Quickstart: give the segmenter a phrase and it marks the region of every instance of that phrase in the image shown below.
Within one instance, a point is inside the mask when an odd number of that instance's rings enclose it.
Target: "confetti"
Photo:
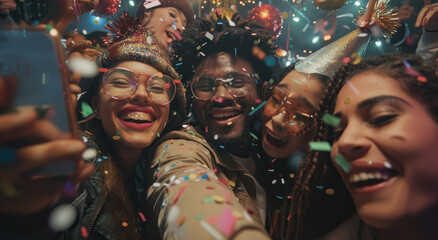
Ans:
[[[328,195],[334,195],[335,194],[335,190],[331,188],[327,188],[329,189],[326,189],[325,193]]]
[[[186,188],[185,184],[184,186],[181,187],[178,193],[175,197],[172,205],[175,205]]]
[[[418,81],[423,82],[427,82],[427,78],[423,76],[418,76],[417,79]]]
[[[227,236],[231,235],[232,234],[235,227],[236,220],[232,213],[231,209],[228,207],[226,207],[220,216],[217,224],[218,228]]]
[[[215,203],[215,200],[213,198],[209,197],[208,198],[204,198],[202,201],[205,203]]]
[[[81,234],[83,238],[88,238],[88,233],[87,229],[83,226],[81,228]]]
[[[88,103],[84,102],[82,102],[81,105],[81,113],[84,119],[85,118],[86,118],[93,114],[94,112],[90,105]]]
[[[167,216],[167,223],[170,224],[174,223],[178,218],[180,214],[180,210],[178,206],[174,205],[173,205],[169,211],[168,215]]]
[[[146,222],[146,219],[143,213],[142,212],[138,212],[138,213],[140,217],[143,222]]]
[[[331,151],[331,147],[330,143],[326,142],[309,142],[309,144],[312,150],[317,151],[325,151],[329,152]]]
[[[351,103],[351,98],[347,97],[345,98],[344,99],[343,103],[347,105],[350,103]]]
[[[250,117],[252,115],[260,109],[266,104],[266,101],[263,102],[259,105],[253,110],[249,113]]]
[[[222,240],[224,239],[220,233],[218,232],[210,225],[205,221],[204,220],[200,220],[200,225],[217,240]]]
[[[342,170],[347,173],[351,170],[352,166],[351,165],[343,156],[338,153],[336,153],[335,156],[335,161]]]
[[[250,132],[250,134],[255,140],[259,140],[257,136],[254,134]]]
[[[56,232],[63,231],[71,227],[75,221],[77,216],[77,214],[76,209],[69,204],[62,204],[54,209],[50,214],[49,219],[49,226],[52,230]]]
[[[212,197],[215,201],[217,203],[222,203],[226,200],[224,198],[218,195],[213,195],[213,197]]]
[[[95,149],[89,148],[87,149],[83,152],[82,157],[84,160],[88,160],[90,161],[96,157],[97,155],[97,151]]]
[[[328,125],[335,127],[338,127],[341,121],[342,120],[338,117],[336,117],[327,113],[322,117],[322,121]]]
[[[126,222],[122,222],[122,226],[125,227],[129,226],[128,225],[128,223]]]

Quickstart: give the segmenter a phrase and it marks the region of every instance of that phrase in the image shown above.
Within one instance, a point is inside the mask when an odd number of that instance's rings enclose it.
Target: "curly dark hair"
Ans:
[[[272,66],[266,66],[264,56],[271,56],[275,58],[275,51],[277,47],[274,43],[275,37],[271,36],[264,27],[240,19],[240,16],[235,14],[231,20],[236,26],[230,26],[230,22],[225,18],[220,18],[216,21],[208,20],[199,20],[185,30],[182,35],[182,40],[174,42],[172,46],[174,53],[172,61],[176,71],[183,75],[183,83],[193,78],[195,70],[205,57],[212,55],[219,52],[224,52],[236,55],[248,61],[259,75],[262,81],[269,80],[272,74]],[[259,57],[255,56],[259,53]]]
[[[297,176],[292,195],[291,220],[288,227],[287,239],[313,239],[327,233],[344,221],[355,212],[353,201],[340,176],[331,162],[329,152],[312,151],[307,157]],[[405,92],[419,101],[428,111],[432,118],[438,123],[438,81],[433,69],[424,65],[421,58],[411,54],[397,53],[380,56],[363,61],[356,65],[351,63],[340,68],[330,80],[324,92],[324,96],[320,103],[319,110],[316,116],[319,120],[325,113],[333,113],[338,93],[348,80],[358,74],[368,71],[396,80]],[[317,133],[312,141],[328,141],[332,131],[324,122],[318,121],[316,127]],[[416,76],[405,73],[407,65],[426,78],[426,82],[418,81]],[[322,191],[318,191],[318,186],[335,189],[335,195],[327,195]]]

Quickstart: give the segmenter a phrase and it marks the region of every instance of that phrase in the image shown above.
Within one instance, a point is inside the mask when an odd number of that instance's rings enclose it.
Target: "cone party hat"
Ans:
[[[387,4],[389,0],[380,0],[376,1],[371,19],[372,24],[367,27],[357,29],[343,37],[313,53],[305,59],[300,61],[295,64],[295,69],[300,72],[307,73],[319,73],[331,77],[338,68],[344,63],[344,59],[348,58],[350,60],[359,62],[361,56],[365,50],[371,37],[371,32],[370,28],[377,27],[382,31],[382,36],[386,37],[392,35],[396,32],[396,28],[400,25],[396,8],[388,9]]]

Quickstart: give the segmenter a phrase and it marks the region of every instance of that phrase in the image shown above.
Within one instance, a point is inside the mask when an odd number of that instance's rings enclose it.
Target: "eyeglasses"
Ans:
[[[242,97],[248,95],[248,92],[250,92],[254,86],[254,82],[259,80],[258,74],[252,74],[237,72],[231,72],[220,78],[216,78],[212,76],[206,75],[194,78],[191,83],[191,89],[194,97],[201,100],[208,100],[214,97],[216,93],[219,86],[224,86],[227,91],[234,97]]]
[[[102,79],[102,85],[107,95],[116,100],[125,100],[132,96],[135,92],[138,86],[138,75],[148,76],[146,89],[149,97],[155,104],[165,105],[171,102],[175,95],[176,90],[175,81],[174,79],[161,73],[152,75],[142,74],[137,74],[127,69],[117,67],[109,69],[101,68],[98,70],[105,73]]]
[[[304,134],[313,121],[316,110],[306,99],[298,96],[293,96],[298,94],[297,92],[293,92],[288,95],[282,90],[278,87],[270,86],[269,87],[267,82],[264,86],[265,97],[267,92],[271,90],[272,96],[271,94],[264,107],[263,114],[266,116],[271,117],[276,115],[283,111],[285,114],[286,128],[287,126],[288,131],[295,135],[299,135]],[[272,88],[267,91],[266,87],[267,88]]]

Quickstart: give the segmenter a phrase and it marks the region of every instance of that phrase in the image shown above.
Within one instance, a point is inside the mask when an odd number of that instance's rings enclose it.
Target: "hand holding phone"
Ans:
[[[57,31],[53,28],[50,32],[29,27],[18,29],[9,28],[0,30],[0,92],[4,93],[3,98],[0,98],[0,114],[21,111],[28,109],[33,109],[41,112],[41,109],[49,109],[54,112],[50,119],[51,124],[59,131],[60,136],[79,139],[74,110],[72,106],[68,84],[69,73],[65,65],[65,61],[60,44]],[[66,176],[74,171],[77,164],[77,160],[71,159],[41,166],[37,169],[30,175]],[[21,143],[16,141],[12,142],[0,141],[3,146],[10,147],[21,147],[33,143],[38,144],[42,143],[29,141],[30,135],[27,140],[23,138]]]

